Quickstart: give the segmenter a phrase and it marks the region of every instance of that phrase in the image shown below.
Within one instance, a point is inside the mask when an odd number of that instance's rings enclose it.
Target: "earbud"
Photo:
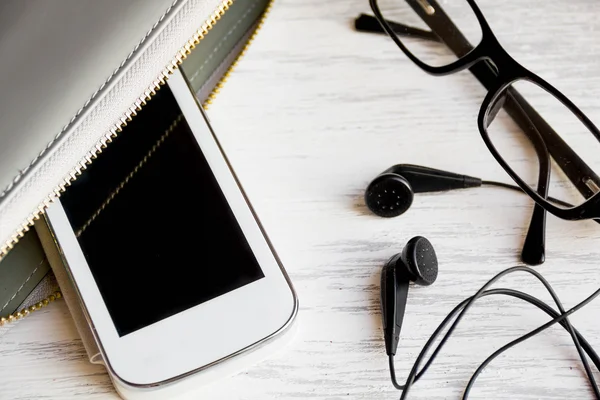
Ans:
[[[406,212],[412,203],[415,193],[442,191],[482,186],[482,180],[477,178],[410,164],[398,164],[384,171],[369,184],[365,193],[365,203],[372,212],[381,217],[396,217]]]
[[[395,355],[399,340],[407,299],[409,285],[411,281],[419,285],[427,286],[434,283],[438,274],[438,263],[436,254],[431,243],[424,237],[418,236],[411,239],[404,248],[402,252],[392,257],[383,267],[381,277],[381,301],[385,344],[387,355]]]

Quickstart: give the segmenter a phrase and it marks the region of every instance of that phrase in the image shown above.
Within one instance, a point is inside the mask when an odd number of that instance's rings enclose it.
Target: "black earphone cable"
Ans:
[[[533,305],[543,311],[552,318],[555,319],[562,315],[541,300],[531,295],[517,290],[505,288],[488,289],[481,294],[480,298],[495,295],[503,295],[513,297],[527,302]],[[583,349],[587,354],[598,370],[600,370],[600,358],[591,345],[575,328],[574,331]],[[389,356],[389,360],[391,379],[395,388],[399,390],[404,390],[404,386],[398,384],[395,372],[394,361],[393,356]],[[437,354],[431,356],[426,364],[416,376],[413,383],[416,383],[424,374],[435,359]],[[471,298],[463,300],[448,316],[442,329],[448,324],[450,320]],[[560,325],[567,329],[566,324],[564,320],[559,320]]]
[[[482,180],[482,185],[499,187],[516,191],[523,193],[526,193],[518,186],[501,182],[493,181]],[[547,200],[558,205],[569,208],[573,207],[573,205],[569,203],[552,197],[548,197]]]
[[[492,360],[503,352],[555,324],[560,323],[571,335],[579,354],[597,399],[600,399],[600,393],[584,353],[588,354],[598,369],[600,369],[600,359],[587,341],[572,326],[567,317],[571,314],[587,304],[600,294],[600,289],[583,301],[568,311],[564,311],[559,299],[548,282],[536,271],[526,267],[514,267],[501,272],[485,284],[476,294],[457,305],[438,327],[423,348],[412,368],[405,385],[399,385],[396,379],[393,358],[389,359],[391,379],[394,387],[402,391],[401,400],[406,398],[409,389],[426,371],[432,363],[466,312],[476,300],[484,296],[501,294],[516,297],[532,304],[555,318],[547,323],[503,347],[490,356],[480,366],[471,378],[469,385],[462,399],[466,400],[469,392],[474,384],[477,377],[481,372]],[[544,284],[556,303],[560,313],[539,299],[525,293],[509,289],[497,289],[485,290],[492,284],[505,275],[519,271],[530,273]],[[417,373],[418,368],[431,347],[441,333],[454,317],[460,312],[429,358],[424,367]]]
[[[534,276],[544,285],[556,304],[561,316],[556,318],[509,343],[498,350],[485,360],[475,372],[470,381],[465,391],[464,399],[466,399],[477,377],[489,363],[499,355],[514,346],[532,337],[560,321],[564,320],[566,324],[566,328],[569,332],[571,336],[576,349],[584,366],[590,385],[598,399],[600,399],[600,392],[586,357],[573,327],[567,317],[574,312],[587,303],[584,302],[579,308],[575,307],[566,312],[558,296],[548,281],[538,272],[529,268],[526,271]],[[589,299],[590,302],[594,297],[593,295]],[[600,289],[597,291],[600,293]]]
[[[458,308],[455,310],[460,312],[450,327],[448,331],[432,354],[432,357],[437,355],[445,343],[449,338],[457,326],[468,310],[481,295],[485,290],[488,287],[502,277],[509,274],[519,271],[527,272],[531,274],[542,282],[548,285],[538,272],[527,267],[515,267],[502,271],[484,285],[475,295],[468,299],[462,309]],[[413,366],[405,385],[405,389],[402,394],[401,399],[405,399],[412,384],[417,374],[417,370],[427,352],[439,335],[441,331],[451,320],[453,315],[451,315],[441,324],[425,346]],[[595,393],[598,390],[592,377],[590,383],[595,389]],[[599,289],[592,298],[600,294]],[[575,340],[575,346],[579,346],[579,342]],[[587,362],[582,360],[585,366],[587,366]],[[600,400],[600,394],[595,397]],[[588,377],[592,376],[590,370]],[[590,368],[586,367],[586,373]],[[554,293],[551,291],[551,295]]]
[[[472,376],[466,388],[462,399],[466,399],[476,380],[479,375],[487,365],[497,357],[509,349],[522,342],[534,336],[555,324],[564,321],[568,321],[568,317],[581,308],[590,302],[600,294],[600,288],[590,296],[566,312],[524,335],[510,342],[496,351],[485,360],[478,368]],[[576,347],[580,353],[581,358],[583,363],[586,367],[586,373],[588,373],[588,379],[597,399],[600,399],[600,394],[596,383],[592,373],[589,368],[585,354],[580,352],[581,348],[578,343]]]

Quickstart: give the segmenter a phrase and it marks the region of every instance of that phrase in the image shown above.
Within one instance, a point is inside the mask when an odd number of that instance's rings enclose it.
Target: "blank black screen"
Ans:
[[[167,137],[161,138],[181,112],[168,88],[164,87],[68,190],[61,199],[74,230],[82,231],[78,240],[119,335],[123,336],[264,277],[262,272],[199,146],[183,117]]]

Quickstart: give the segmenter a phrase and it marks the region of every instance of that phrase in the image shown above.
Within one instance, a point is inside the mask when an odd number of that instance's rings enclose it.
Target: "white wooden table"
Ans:
[[[490,188],[416,197],[412,209],[401,218],[386,220],[370,215],[362,201],[363,189],[374,176],[394,163],[414,163],[509,182],[509,178],[487,151],[476,128],[476,116],[485,91],[469,72],[442,78],[428,76],[411,63],[386,36],[356,33],[351,27],[354,16],[369,9],[366,1],[277,0],[264,28],[209,110],[213,125],[293,281],[300,298],[299,335],[287,350],[241,374],[221,380],[206,389],[206,399],[320,398],[393,399],[400,395],[390,385],[382,335],[379,305],[380,267],[414,235],[425,235],[435,244],[440,262],[439,279],[431,288],[412,287],[396,363],[399,377],[405,376],[418,352],[436,326],[453,307],[499,271],[517,264],[533,204],[528,198],[509,191]],[[600,120],[600,3],[595,0],[512,0],[504,1],[480,0],[481,6],[499,37],[516,58],[569,95],[598,124]],[[117,397],[102,367],[89,364],[64,302],[59,301],[20,323],[0,339],[0,399],[108,399]],[[564,330],[556,327],[504,354],[484,372],[472,394],[472,399],[592,399],[578,356]],[[470,375],[481,361],[498,347],[547,321],[546,315],[516,300],[486,298],[476,305],[425,378],[412,389],[410,399],[458,399]],[[547,262],[538,268],[554,286],[568,308],[600,287],[600,228],[593,222],[569,223],[549,216],[547,234]],[[600,299],[572,317],[573,322],[593,345],[600,349]],[[532,279],[522,275],[507,279],[504,285],[550,299]]]

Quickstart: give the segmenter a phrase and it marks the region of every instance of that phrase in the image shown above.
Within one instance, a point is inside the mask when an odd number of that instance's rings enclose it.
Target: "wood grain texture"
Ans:
[[[390,385],[382,335],[379,305],[379,278],[381,266],[414,235],[425,235],[435,244],[440,262],[440,276],[433,287],[412,287],[396,363],[399,377],[404,377],[428,336],[454,306],[499,271],[519,263],[519,255],[533,205],[526,196],[492,188],[417,196],[411,210],[401,218],[385,220],[369,215],[362,200],[364,188],[375,175],[394,163],[414,163],[509,182],[509,178],[489,153],[476,129],[476,117],[485,92],[468,71],[447,77],[430,77],[418,69],[385,36],[356,33],[352,28],[353,17],[368,10],[367,1],[277,0],[264,28],[208,112],[217,133],[291,277],[300,297],[299,334],[289,349],[248,370],[207,387],[204,399],[392,399],[400,396]],[[478,1],[500,39],[515,58],[570,96],[596,123],[600,123],[600,3],[595,0],[509,0],[502,2],[484,0]],[[108,399],[117,397],[103,368],[89,364],[64,302],[58,302],[25,320],[0,339],[0,399]],[[501,356],[484,372],[470,398],[477,399],[589,399],[593,397],[569,337],[562,329],[554,328]],[[486,298],[473,308],[430,371],[412,390],[410,399],[457,399],[478,364],[497,348],[547,321],[547,316],[529,306],[507,298]],[[537,268],[552,283],[568,308],[600,287],[599,255],[600,237],[598,225],[591,222],[571,223],[548,217],[546,264]],[[573,316],[572,321],[593,345],[600,349],[600,299]],[[524,290],[548,300],[549,296],[531,278],[521,275],[505,279],[501,286]]]

